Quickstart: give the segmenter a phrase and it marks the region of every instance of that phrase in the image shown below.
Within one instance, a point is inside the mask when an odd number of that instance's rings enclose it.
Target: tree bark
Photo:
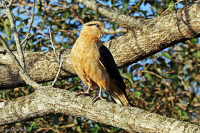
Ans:
[[[104,43],[110,50],[118,66],[121,67],[128,65],[143,59],[156,53],[166,48],[189,39],[199,37],[200,35],[200,5],[198,2],[188,5],[183,8],[164,16],[157,17],[153,19],[144,20],[142,23],[134,23],[133,26],[127,25],[128,32],[124,35],[117,38]],[[59,66],[54,56],[53,52],[24,52],[27,73],[37,82],[44,82],[53,80],[55,77]],[[9,55],[0,54],[0,63],[5,65],[0,65],[0,77],[5,77],[0,79],[0,88],[3,89],[23,86],[26,85],[19,75],[17,67],[10,60]],[[71,63],[70,52],[69,48],[62,53],[62,59],[64,59],[63,70],[60,75],[61,78],[67,78],[72,77],[76,75]],[[78,2],[82,2],[82,4],[87,4],[86,6],[96,10],[97,7],[106,10],[107,7],[105,7],[102,5],[94,6],[96,5],[91,6],[85,1],[81,1],[77,0]],[[104,15],[110,13],[99,9],[98,11]],[[132,18],[130,21],[134,21]],[[124,22],[121,23],[124,24]]]
[[[67,115],[71,115],[85,118],[102,123],[118,127],[132,131],[141,132],[158,132],[167,133],[171,132],[178,133],[189,133],[189,132],[193,133],[200,132],[200,127],[196,125],[185,122],[179,121],[175,119],[169,118],[133,107],[124,106],[101,100],[99,100],[92,105],[92,98],[83,96],[79,96],[78,98],[75,98],[75,92],[71,92],[66,90],[64,90],[57,88],[43,86],[39,89],[36,89],[35,93],[13,100],[6,101],[0,103],[0,125],[8,124],[26,120],[30,118],[40,117],[50,113],[64,113]]]

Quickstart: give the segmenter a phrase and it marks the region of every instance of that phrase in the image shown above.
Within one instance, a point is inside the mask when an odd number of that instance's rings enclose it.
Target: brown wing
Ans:
[[[125,90],[126,88],[125,83],[124,83],[122,78],[119,72],[116,64],[112,55],[108,49],[103,44],[99,49],[100,56],[99,61],[100,59],[101,65],[102,63],[105,69],[106,67],[106,71],[107,71],[109,75],[117,85],[122,91],[127,97],[127,95]]]

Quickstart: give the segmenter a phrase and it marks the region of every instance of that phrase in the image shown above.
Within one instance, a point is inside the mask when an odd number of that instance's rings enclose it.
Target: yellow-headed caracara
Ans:
[[[104,28],[105,28],[104,24],[98,21],[93,21],[83,25],[79,38],[76,41],[71,51],[71,55],[73,67],[74,67],[76,72],[83,82],[88,88],[89,89],[85,92],[80,93],[77,95],[90,95],[88,90],[95,88],[96,86],[100,86],[99,96],[95,98],[93,102],[94,102],[98,99],[100,99],[105,100],[101,97],[102,93],[102,89],[103,89],[110,93],[112,97],[116,102],[118,104],[126,105],[130,106],[130,103],[128,101],[125,89],[126,89],[126,87],[121,76],[119,72],[116,64],[112,55],[108,49],[102,44],[101,40],[100,40],[104,33]]]

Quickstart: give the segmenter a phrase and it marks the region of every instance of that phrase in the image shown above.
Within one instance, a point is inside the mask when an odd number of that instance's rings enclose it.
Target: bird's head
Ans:
[[[94,38],[95,39],[100,39],[106,31],[108,29],[105,29],[104,23],[97,21],[92,21],[90,22],[89,22],[83,25],[82,29],[81,30],[81,36],[85,36]]]

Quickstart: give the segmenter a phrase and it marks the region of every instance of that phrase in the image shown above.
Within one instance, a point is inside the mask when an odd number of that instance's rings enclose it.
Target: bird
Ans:
[[[90,97],[90,90],[92,90],[98,86],[100,87],[99,94],[96,98],[92,99],[94,104],[97,100],[106,100],[102,98],[102,89],[108,92],[118,105],[119,104],[124,105],[131,106],[131,105],[128,100],[127,95],[125,90],[126,88],[125,84],[120,74],[116,64],[113,57],[111,53],[106,46],[105,47],[101,41],[101,39],[105,32],[105,24],[99,21],[90,21],[92,22],[85,23],[81,29],[80,34],[80,35],[73,46],[71,52],[71,58],[72,64],[77,74],[80,78],[82,81],[88,88],[86,92],[81,92],[76,95],[76,97],[80,95],[89,95]]]

